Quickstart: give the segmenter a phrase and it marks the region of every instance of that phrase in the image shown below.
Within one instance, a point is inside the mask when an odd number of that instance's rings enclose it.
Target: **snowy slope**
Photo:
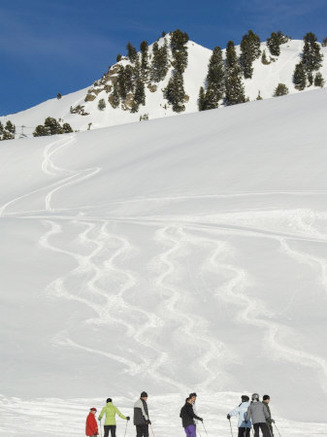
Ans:
[[[326,432],[325,406],[327,398],[326,327],[327,280],[326,261],[327,180],[326,163],[326,90],[249,103],[211,111],[66,135],[3,142],[0,149],[1,289],[1,409],[0,433],[4,435],[33,435],[56,436],[64,429],[72,436],[82,435],[85,417],[90,406],[100,407],[109,395],[124,413],[131,415],[133,403],[144,389],[148,391],[154,431],[158,437],[172,433],[183,436],[178,412],[187,394],[194,390],[198,392],[198,411],[204,418],[209,435],[230,436],[226,413],[238,404],[241,393],[270,393],[273,413],[283,435],[304,436]],[[129,425],[127,436],[134,435],[133,425]],[[121,434],[126,423],[118,422]]]
[[[82,131],[134,122],[138,122],[142,116],[147,115],[150,119],[154,119],[176,115],[163,96],[163,91],[167,85],[173,69],[171,65],[167,75],[162,82],[158,83],[156,91],[151,91],[146,86],[146,106],[140,106],[138,113],[132,113],[121,108],[114,109],[108,102],[108,92],[102,91],[98,94],[95,100],[85,102],[88,88],[64,96],[59,100],[55,98],[22,112],[4,117],[0,117],[0,121],[4,123],[9,119],[17,126],[17,137],[22,134],[30,136],[38,124],[43,124],[46,117],[50,116],[70,124],[74,130]],[[257,99],[259,93],[263,99],[271,98],[278,84],[283,83],[288,87],[290,94],[299,93],[294,87],[292,81],[295,65],[300,61],[304,43],[298,40],[292,40],[280,46],[281,53],[279,57],[271,56],[265,42],[261,43],[261,51],[266,51],[267,58],[271,60],[270,65],[263,65],[260,58],[255,61],[253,65],[254,71],[252,79],[244,79],[245,95],[252,101]],[[208,66],[212,51],[189,40],[187,44],[188,52],[188,66],[184,74],[184,89],[189,99],[185,104],[185,113],[198,112],[198,99],[200,87],[204,86],[208,70]],[[323,65],[320,71],[327,81],[327,47],[322,47],[320,51],[324,54]],[[71,114],[69,109],[78,105],[82,105],[89,115]],[[102,112],[98,108],[99,99],[105,99],[106,107]],[[119,63],[125,66],[130,62],[124,59]],[[309,92],[316,87],[312,86],[304,90]],[[236,52],[240,54],[240,47],[236,46]],[[159,45],[163,44],[164,38],[160,38]],[[148,49],[151,55],[152,44]],[[165,37],[169,43],[169,36]],[[222,54],[225,58],[225,49]]]

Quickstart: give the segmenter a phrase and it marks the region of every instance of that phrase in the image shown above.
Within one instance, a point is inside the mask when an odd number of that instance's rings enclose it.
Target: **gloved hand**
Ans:
[[[227,418],[229,421],[231,417],[230,414],[227,414]]]
[[[151,421],[149,420],[147,420],[146,423],[147,425],[151,425]]]
[[[129,415],[128,417],[127,415],[126,420],[129,421],[130,419]]]
[[[199,419],[202,423],[203,422],[203,418],[200,418],[199,416],[198,421]]]
[[[274,423],[275,423],[275,420],[271,418],[271,422]]]

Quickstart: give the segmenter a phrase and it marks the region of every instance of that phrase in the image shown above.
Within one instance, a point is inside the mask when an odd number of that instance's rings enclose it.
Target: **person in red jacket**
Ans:
[[[97,436],[98,434],[98,426],[95,417],[96,412],[97,412],[96,408],[91,408],[86,420],[86,430],[85,432],[86,436],[90,437]]]

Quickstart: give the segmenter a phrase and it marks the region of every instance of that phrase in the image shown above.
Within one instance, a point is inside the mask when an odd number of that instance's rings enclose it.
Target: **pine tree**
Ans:
[[[45,120],[44,125],[38,125],[33,133],[33,137],[46,136],[73,132],[72,128],[71,127],[68,123],[64,123],[62,127],[59,121],[58,121],[52,117],[47,117]]]
[[[104,99],[103,98],[99,100],[98,104],[98,108],[101,112],[102,111],[106,108],[106,104]]]
[[[2,140],[10,140],[15,139],[15,135],[12,133],[6,130],[5,129],[2,136]]]
[[[310,32],[305,35],[303,41],[304,39],[304,46],[302,56],[302,62],[304,70],[307,74],[318,70],[322,66],[322,62],[323,56],[320,51],[320,47],[314,34]]]
[[[198,102],[198,107],[200,112],[201,111],[206,110],[205,105],[205,94],[204,87],[200,87]]]
[[[120,98],[124,100],[127,96],[127,93],[132,92],[133,92],[134,88],[134,80],[133,82],[134,74],[134,70],[132,66],[130,65],[126,65],[126,67],[121,66],[121,67],[118,73],[117,86],[118,84],[118,93]]]
[[[136,83],[134,98],[135,103],[139,106],[140,104],[145,105],[145,88],[143,80],[140,78],[139,78]]]
[[[114,109],[118,107],[120,103],[119,88],[118,81],[115,81],[113,85],[113,90],[111,94],[108,99],[109,102]]]
[[[151,67],[151,71],[150,76],[151,76],[151,80],[155,82],[159,82],[163,80],[166,76],[168,69],[168,51],[167,42],[165,39],[165,43],[159,48],[157,41],[153,45],[153,55]]]
[[[259,57],[261,53],[260,46],[260,38],[250,29],[247,34],[243,36],[240,47],[241,47],[240,63],[245,78],[252,78],[253,70],[253,66],[252,68],[253,61]]]
[[[289,91],[286,85],[282,83],[279,83],[274,92],[273,97],[283,96],[288,94],[289,92]]]
[[[64,123],[62,127],[63,133],[69,133],[73,132],[73,130],[69,123]]]
[[[174,69],[172,76],[169,81],[167,87],[165,91],[165,96],[168,101],[172,106],[173,112],[181,112],[185,110],[184,102],[185,98],[185,94],[183,80],[183,75],[178,71]]]
[[[141,66],[142,76],[144,80],[147,78],[149,71],[149,60],[148,47],[148,43],[145,41],[144,41],[140,44],[141,58]]]
[[[322,74],[319,72],[318,72],[315,77],[314,81],[314,85],[318,87],[324,87],[325,81],[323,78]]]
[[[305,88],[306,84],[306,75],[303,66],[302,62],[301,62],[295,66],[295,70],[293,76],[293,82],[296,89],[301,91],[302,90]]]
[[[14,124],[9,120],[6,123],[5,128],[7,131],[13,134],[17,133],[16,132],[16,128]]]
[[[225,85],[225,74],[221,48],[217,46],[214,49],[211,57],[209,62],[207,78],[206,82],[207,86],[207,92],[202,96],[201,105],[201,110],[213,109],[218,107],[220,100],[224,97]]]
[[[126,93],[135,91],[134,90],[134,77],[136,70],[130,65],[126,65],[126,66],[123,71],[125,86]]]
[[[242,83],[241,76],[241,69],[237,57],[233,40],[229,41],[227,45],[226,52],[226,63],[225,86],[226,91],[225,98],[225,103],[227,106],[245,102],[244,87]]]
[[[47,136],[51,135],[49,129],[48,129],[43,125],[37,125],[34,132],[33,131],[33,136],[36,137],[43,136]]]
[[[50,132],[49,135],[61,134],[62,132],[62,128],[60,125],[60,124],[55,118],[51,117],[47,117],[44,123],[45,129],[46,127],[49,131]]]
[[[136,61],[137,53],[136,49],[129,41],[127,44],[127,55],[130,61],[133,63]]]
[[[270,63],[267,58],[266,54],[266,50],[263,50],[262,54],[261,59],[262,64],[267,65],[271,64]]]
[[[187,66],[188,62],[188,54],[186,45],[189,40],[188,34],[181,31],[178,28],[176,31],[172,32],[170,40],[173,59],[173,65],[176,70],[180,73],[184,72]]]
[[[267,46],[270,52],[273,56],[279,56],[280,54],[280,38],[278,34],[274,32],[271,34],[270,38],[267,38]]]

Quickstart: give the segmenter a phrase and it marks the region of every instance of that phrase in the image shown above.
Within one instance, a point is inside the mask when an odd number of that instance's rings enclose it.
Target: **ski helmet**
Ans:
[[[253,401],[256,400],[254,401],[259,401],[259,394],[257,393],[253,393],[251,399],[252,397],[252,401]]]
[[[241,398],[242,402],[248,402],[250,398],[248,398],[250,397],[246,395],[242,395]]]

